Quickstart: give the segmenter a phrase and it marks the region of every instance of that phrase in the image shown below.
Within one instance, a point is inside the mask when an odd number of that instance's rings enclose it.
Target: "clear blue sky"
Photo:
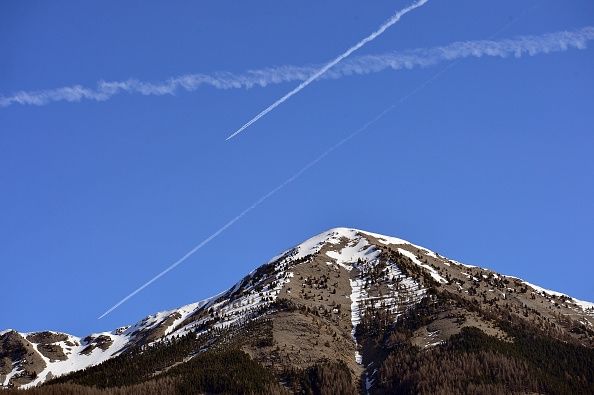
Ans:
[[[103,102],[51,103],[44,106],[14,105],[0,109],[0,280],[2,292],[0,327],[24,331],[55,329],[82,335],[131,323],[150,313],[192,302],[222,291],[275,254],[330,227],[348,226],[401,237],[463,262],[488,267],[579,298],[594,301],[594,48],[531,57],[464,59],[394,111],[257,208],[182,265],[99,322],[96,317],[325,150],[448,64],[315,82],[229,143],[225,137],[297,84],[293,82],[248,90],[219,90],[207,88],[165,96],[119,95]],[[236,72],[287,64],[298,65],[326,62],[366,35],[410,1],[183,1],[25,2],[14,0],[0,4],[0,94],[77,85],[94,87],[98,80],[162,80],[185,73]],[[519,1],[431,0],[360,51],[365,54],[449,44],[454,41],[486,39],[515,17],[523,16],[498,36],[536,35],[594,25],[594,3],[589,0]]]

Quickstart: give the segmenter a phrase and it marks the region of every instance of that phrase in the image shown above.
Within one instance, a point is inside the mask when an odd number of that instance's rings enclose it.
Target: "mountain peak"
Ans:
[[[337,355],[356,376],[365,370],[364,361],[372,357],[359,335],[379,316],[384,323],[395,323],[422,304],[449,301],[448,314],[439,319],[439,331],[418,332],[413,343],[425,348],[441,344],[467,326],[473,325],[488,334],[510,342],[511,335],[500,328],[496,320],[514,317],[556,337],[593,346],[594,340],[594,304],[576,300],[566,295],[546,290],[521,280],[485,269],[460,263],[402,239],[352,228],[338,227],[323,232],[282,253],[253,271],[228,290],[209,299],[150,315],[135,324],[81,338],[58,332],[19,333],[11,330],[0,332],[0,385],[24,388],[134,352],[139,349],[183,336],[212,339],[216,344],[218,334],[227,331],[241,331],[252,323],[271,318],[273,322],[271,335],[274,342],[284,345],[283,351],[293,367],[306,368],[309,360],[321,360],[329,353]],[[268,360],[267,347],[251,349],[251,355],[264,361]],[[302,343],[313,332],[328,345],[326,350],[319,350],[319,341]],[[326,333],[333,333],[330,338],[320,333],[321,324]],[[451,316],[465,317],[464,322],[452,320]],[[489,311],[489,319],[481,315],[480,311]]]

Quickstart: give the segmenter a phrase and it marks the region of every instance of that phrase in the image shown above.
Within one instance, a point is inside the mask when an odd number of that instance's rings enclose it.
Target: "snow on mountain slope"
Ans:
[[[54,343],[51,344],[61,348],[67,359],[62,361],[53,359],[40,352],[41,343],[30,342],[46,364],[45,369],[38,373],[36,378],[29,383],[22,386],[22,388],[28,388],[37,384],[45,381],[50,378],[54,377],[100,363],[110,358],[115,355],[125,347],[129,342],[128,336],[105,332],[91,335],[87,341],[78,338],[67,334],[67,340]],[[101,339],[102,345],[93,346],[96,339]],[[25,338],[33,334],[23,334]]]
[[[522,282],[537,291],[543,294],[551,295],[560,297],[564,297],[572,299],[575,303],[577,305],[582,308],[584,312],[590,313],[594,314],[594,303],[573,298],[566,294],[555,291],[549,290],[533,284],[522,280]],[[510,278],[514,278],[516,277],[510,276],[505,276]]]
[[[523,281],[448,259],[426,248],[415,245],[405,240],[350,228],[334,228],[313,237],[282,253],[250,273],[227,291],[208,299],[178,308],[153,314],[134,324],[108,332],[93,334],[83,338],[55,332],[19,333],[12,331],[0,331],[0,386],[31,387],[54,377],[95,365],[114,357],[137,345],[148,345],[165,339],[190,333],[200,334],[215,329],[241,325],[257,317],[268,313],[280,295],[298,297],[297,292],[307,293],[302,268],[315,260],[335,271],[342,270],[348,278],[341,297],[348,299],[352,340],[355,344],[355,359],[361,363],[356,337],[357,326],[379,309],[387,311],[395,320],[425,297],[429,286],[434,285],[469,298],[479,291],[485,299],[500,297],[507,303],[513,298],[519,299],[519,305],[529,305],[540,310],[547,303],[551,314],[561,313],[573,317],[591,326],[594,321],[586,317],[594,317],[594,303],[579,301],[562,294],[547,290]],[[293,280],[301,269],[300,280]],[[526,291],[522,286],[529,286],[533,291]]]
[[[0,336],[0,340],[6,337],[9,333],[20,342],[24,348],[34,352],[35,360],[24,358],[11,358],[11,351],[0,342],[0,355],[11,359],[11,371],[4,378],[0,367],[0,384],[7,387],[11,383],[22,388],[28,388],[44,382],[58,376],[99,364],[119,354],[137,343],[146,344],[157,340],[175,328],[178,323],[190,314],[204,305],[208,301],[203,301],[168,311],[161,312],[147,317],[134,325],[120,328],[110,332],[97,333],[81,338],[68,334],[48,331],[42,332],[21,333],[14,331],[4,331]]]
[[[372,272],[381,264],[380,260],[381,250],[364,236],[369,235],[380,240],[383,244],[411,244],[402,239],[387,237],[354,229],[336,228],[307,241],[307,253],[317,253],[320,245],[327,243],[337,245],[344,240],[348,240],[344,246],[340,246],[337,250],[326,251],[327,256],[333,259],[335,263],[350,272],[354,271],[355,273],[350,280],[351,290],[350,298],[351,302],[351,310],[352,336],[356,344],[355,332],[367,308],[387,308],[397,316],[406,308],[421,300],[425,292],[421,285],[409,276],[404,275],[396,263],[388,260],[384,265],[380,274],[375,279],[371,279]],[[383,292],[370,286],[372,281],[383,287]],[[355,357],[357,363],[361,363],[361,354],[356,350]],[[408,251],[400,250],[408,255]],[[434,270],[427,266],[428,270]]]

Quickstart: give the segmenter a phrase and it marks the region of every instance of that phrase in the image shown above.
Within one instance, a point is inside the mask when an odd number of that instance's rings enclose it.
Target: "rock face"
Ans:
[[[465,265],[403,240],[354,229],[336,228],[320,234],[285,252],[255,270],[226,292],[213,298],[149,316],[134,325],[81,338],[58,332],[18,333],[11,330],[0,335],[0,386],[29,388],[50,379],[93,366],[152,344],[162,344],[179,336],[207,337],[209,341],[175,364],[186,362],[199,352],[230,341],[260,363],[276,372],[303,371],[332,360],[345,366],[354,388],[363,385],[372,390],[378,377],[386,372],[379,369],[387,358],[391,340],[378,340],[379,330],[399,322],[407,324],[406,343],[423,350],[442,345],[468,328],[474,328],[500,341],[514,343],[514,337],[501,322],[519,322],[552,338],[589,348],[594,347],[594,304],[577,300],[486,269]],[[250,325],[258,325],[259,334],[251,336],[245,332]],[[419,319],[418,311],[429,312]],[[158,373],[169,369],[160,367]]]
[[[12,384],[16,386],[22,385],[36,379],[39,373],[41,373],[46,367],[43,357],[27,339],[15,331],[10,331],[0,336],[0,359],[2,362],[0,369],[0,381],[2,381],[7,385]]]

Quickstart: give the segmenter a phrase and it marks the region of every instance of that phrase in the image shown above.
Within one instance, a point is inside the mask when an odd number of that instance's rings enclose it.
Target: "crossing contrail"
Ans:
[[[497,57],[501,58],[531,56],[561,52],[571,49],[585,49],[589,41],[594,40],[594,26],[569,31],[565,31],[536,35],[526,35],[508,39],[494,40],[461,41],[430,48],[421,48],[370,55],[350,57],[326,72],[320,79],[337,79],[354,75],[363,75],[389,70],[404,70],[434,66],[442,62],[465,58]],[[17,104],[38,106],[60,101],[77,102],[84,100],[104,101],[123,93],[160,96],[165,95],[173,95],[180,91],[194,91],[202,87],[209,86],[216,89],[248,89],[289,82],[304,81],[322,66],[310,65],[302,66],[286,65],[248,71],[241,74],[222,72],[211,74],[188,74],[170,78],[159,82],[149,82],[132,79],[121,81],[100,81],[95,89],[78,85],[38,91],[21,91],[8,96],[0,96],[0,107],[6,107]]]
[[[131,298],[181,264],[202,248],[251,211],[256,208],[269,198],[285,187],[293,182],[309,169],[325,158],[333,151],[367,128],[386,114],[383,111],[379,117],[375,118],[328,149],[307,164],[292,176],[264,195],[257,200],[250,206],[244,210],[238,215],[229,221],[212,234],[198,244],[180,258],[158,274],[125,297],[97,318],[101,319],[112,312]]]
[[[456,61],[448,65],[433,75],[407,94],[403,96],[397,101],[386,108],[369,121],[327,149],[308,163],[297,172],[257,200],[250,206],[244,210],[190,250],[184,255],[165,269],[148,281],[136,289],[110,308],[97,319],[101,319],[112,312],[131,298],[175,268],[181,264],[230,227],[269,198],[296,180],[308,170],[324,159],[334,151],[361,133],[365,131],[371,126],[428,85],[434,81],[449,69],[456,65]]]
[[[139,287],[110,308],[97,319],[101,319],[109,314],[131,298],[188,259],[206,245],[243,217],[256,208],[269,198],[296,180],[303,174],[337,149],[358,135],[362,133],[375,123],[394,110],[403,103],[435,81],[443,74],[458,64],[462,60],[458,57],[455,61],[450,63],[395,102],[380,112],[373,118],[351,133],[333,145],[307,164],[293,175],[257,200],[250,206],[194,247],[187,253],[164,270]],[[507,24],[492,36],[495,36],[516,21]],[[592,28],[590,33],[594,39],[594,28]],[[586,44],[580,44],[579,47]]]
[[[430,0],[419,0],[411,5],[399,11],[395,14],[375,31],[371,34],[360,41],[320,69],[292,90],[262,111],[225,139],[228,140],[234,137],[294,95],[303,89],[351,54],[379,36],[386,30],[400,20],[404,15],[428,2]]]
[[[298,178],[304,173],[342,145],[366,129],[385,115],[396,106],[393,105],[355,131],[332,146],[302,168],[292,176],[258,199],[254,203],[194,247],[184,255],[165,269],[148,281],[140,286],[132,292],[110,308],[97,319],[101,319],[109,314],[147,287],[181,264],[239,220],[247,214],[262,204],[262,203]],[[403,101],[402,99],[398,104]]]

